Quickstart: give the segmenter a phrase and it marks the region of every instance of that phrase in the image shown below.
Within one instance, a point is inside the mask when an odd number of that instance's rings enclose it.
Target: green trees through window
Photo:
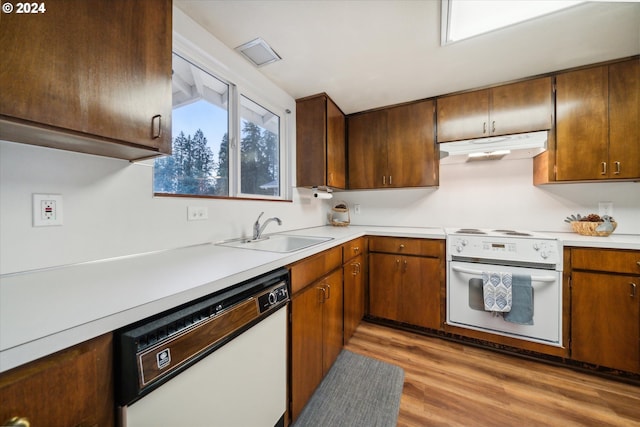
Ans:
[[[172,156],[155,159],[154,172],[154,193],[166,195],[179,195],[249,197],[280,197],[280,117],[245,96],[230,91],[230,85],[174,54],[173,61],[173,79]],[[239,105],[239,117],[230,117],[229,102],[234,93],[236,98],[231,100]],[[239,120],[240,134],[237,138],[230,138],[229,124]],[[232,143],[235,139],[240,141],[239,147]]]

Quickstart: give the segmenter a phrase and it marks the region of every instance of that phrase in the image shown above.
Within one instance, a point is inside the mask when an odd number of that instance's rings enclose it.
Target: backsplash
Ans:
[[[490,161],[445,165],[440,167],[440,185],[438,189],[416,189],[378,190],[335,193],[334,199],[343,199],[351,205],[351,224],[367,225],[432,226],[454,227],[512,228],[542,231],[565,232],[571,231],[570,225],[562,221],[571,213],[598,213],[598,202],[605,201],[614,202],[613,217],[619,222],[616,234],[640,234],[640,183],[627,182],[613,183],[586,183],[556,184],[536,187],[532,184],[533,168],[533,159]],[[360,204],[361,214],[355,215],[352,208],[356,204]]]

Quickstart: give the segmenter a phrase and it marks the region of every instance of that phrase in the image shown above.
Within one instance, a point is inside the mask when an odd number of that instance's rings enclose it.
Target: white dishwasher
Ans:
[[[203,427],[262,427],[283,426],[286,403],[287,312],[286,307],[289,300],[288,273],[287,269],[280,269],[232,287],[221,292],[122,329],[116,333],[116,383],[120,427],[152,426],[157,427],[183,425]]]

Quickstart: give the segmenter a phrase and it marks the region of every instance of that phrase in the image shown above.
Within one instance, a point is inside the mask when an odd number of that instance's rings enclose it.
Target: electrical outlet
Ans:
[[[187,212],[188,220],[191,221],[205,220],[208,219],[208,210],[206,207],[188,206],[187,208]]]
[[[56,226],[63,225],[63,210],[62,195],[58,194],[33,194],[33,227],[52,226]]]
[[[359,215],[361,214],[361,205],[359,204],[355,204],[354,207],[354,214]]]
[[[599,202],[599,214],[601,217],[605,215],[607,215],[611,217],[613,217],[613,202]]]

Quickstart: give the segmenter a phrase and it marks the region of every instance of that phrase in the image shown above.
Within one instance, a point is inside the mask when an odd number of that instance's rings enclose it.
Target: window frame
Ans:
[[[228,126],[229,148],[229,182],[228,195],[197,195],[174,193],[158,193],[152,188],[155,197],[183,197],[210,199],[255,200],[292,202],[293,198],[291,180],[291,167],[290,140],[291,112],[287,107],[279,106],[264,95],[242,83],[240,78],[234,78],[231,69],[189,42],[185,43],[177,43],[174,32],[174,44],[172,52],[195,65],[216,78],[229,85]],[[241,156],[240,152],[241,132],[241,108],[240,103],[241,95],[279,117],[279,196],[241,193]]]

